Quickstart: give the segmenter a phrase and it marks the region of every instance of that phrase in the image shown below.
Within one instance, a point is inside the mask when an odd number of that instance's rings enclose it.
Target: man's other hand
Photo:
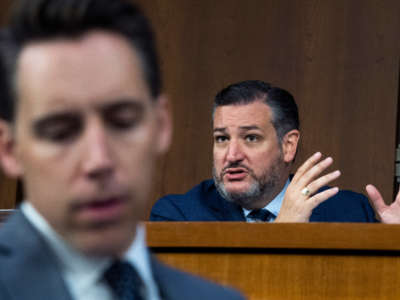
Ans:
[[[376,187],[370,184],[366,186],[366,190],[369,198],[377,214],[378,219],[383,223],[394,224],[400,224],[400,188],[398,193],[394,202],[389,205],[385,203],[380,193]]]

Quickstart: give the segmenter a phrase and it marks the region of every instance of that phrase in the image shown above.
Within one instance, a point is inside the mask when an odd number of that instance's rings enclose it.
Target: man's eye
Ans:
[[[125,113],[120,114],[114,114],[107,117],[107,123],[112,127],[115,129],[128,129],[133,127],[137,124],[138,120],[137,116],[135,115],[130,115],[127,113]]]
[[[255,142],[259,141],[259,136],[254,134],[249,134],[251,135],[246,135],[245,140],[248,142]]]
[[[228,137],[224,136],[215,136],[215,142],[218,143],[222,143],[228,140]]]
[[[136,126],[141,120],[143,116],[143,109],[141,106],[126,104],[121,105],[117,105],[107,108],[104,112],[104,120],[111,128],[119,130],[123,130],[132,128]]]
[[[79,118],[71,117],[53,117],[46,119],[42,120],[37,123],[34,128],[35,134],[38,138],[58,143],[62,142],[66,142],[74,138],[79,135],[81,131],[83,126],[82,122]]]
[[[49,129],[46,133],[48,139],[53,141],[56,142],[60,142],[65,141],[71,139],[77,135],[80,129],[73,125],[74,126],[65,126],[58,128],[53,128]]]

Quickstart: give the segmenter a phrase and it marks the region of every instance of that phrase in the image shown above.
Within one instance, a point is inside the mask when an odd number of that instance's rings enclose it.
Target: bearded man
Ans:
[[[331,157],[324,158],[320,152],[315,153],[298,169],[295,175],[291,176],[291,168],[295,158],[300,137],[298,109],[293,97],[289,92],[262,81],[252,80],[232,84],[220,91],[215,97],[213,113],[213,180],[204,181],[183,195],[168,195],[158,200],[152,209],[150,219],[154,221],[212,221],[285,222],[375,222],[374,212],[365,196],[349,191],[341,191],[336,187],[329,187],[326,185],[340,176],[340,170],[322,174],[334,161]]]

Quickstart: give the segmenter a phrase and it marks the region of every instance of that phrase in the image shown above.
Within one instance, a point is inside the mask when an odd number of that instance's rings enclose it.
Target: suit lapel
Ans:
[[[10,270],[6,275],[2,270],[0,281],[4,283],[4,287],[7,288],[12,300],[26,299],[35,300],[51,299],[64,300],[72,300],[70,295],[61,276],[57,263],[57,259],[39,234],[26,219],[21,212],[16,212],[2,227],[0,238],[0,248],[7,249],[4,256],[0,254],[1,265],[3,270]]]

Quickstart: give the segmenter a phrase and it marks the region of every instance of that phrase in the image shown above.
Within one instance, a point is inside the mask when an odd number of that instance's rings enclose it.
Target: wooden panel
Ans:
[[[400,279],[398,275],[400,264],[400,244],[398,240],[400,225],[335,223],[287,224],[251,224],[238,222],[234,223],[166,223],[146,223],[148,243],[162,261],[179,268],[239,289],[252,300],[265,299],[316,299],[398,299],[400,292]]]
[[[166,263],[223,284],[236,287],[251,300],[279,299],[308,300],[338,299],[342,300],[367,299],[373,300],[380,299],[398,299],[400,292],[400,281],[398,275],[398,271],[400,267],[400,257],[396,256],[383,257],[378,255],[336,255],[321,253],[288,254],[274,253],[212,253],[195,252],[191,253],[181,253],[161,253],[156,256]]]
[[[8,178],[0,172],[0,209],[10,209],[15,208],[17,186],[17,184],[16,180],[10,179]]]
[[[8,20],[7,17],[9,11],[12,5],[13,1],[11,0],[2,0],[0,3],[0,24],[2,25],[6,24],[7,20]]]

